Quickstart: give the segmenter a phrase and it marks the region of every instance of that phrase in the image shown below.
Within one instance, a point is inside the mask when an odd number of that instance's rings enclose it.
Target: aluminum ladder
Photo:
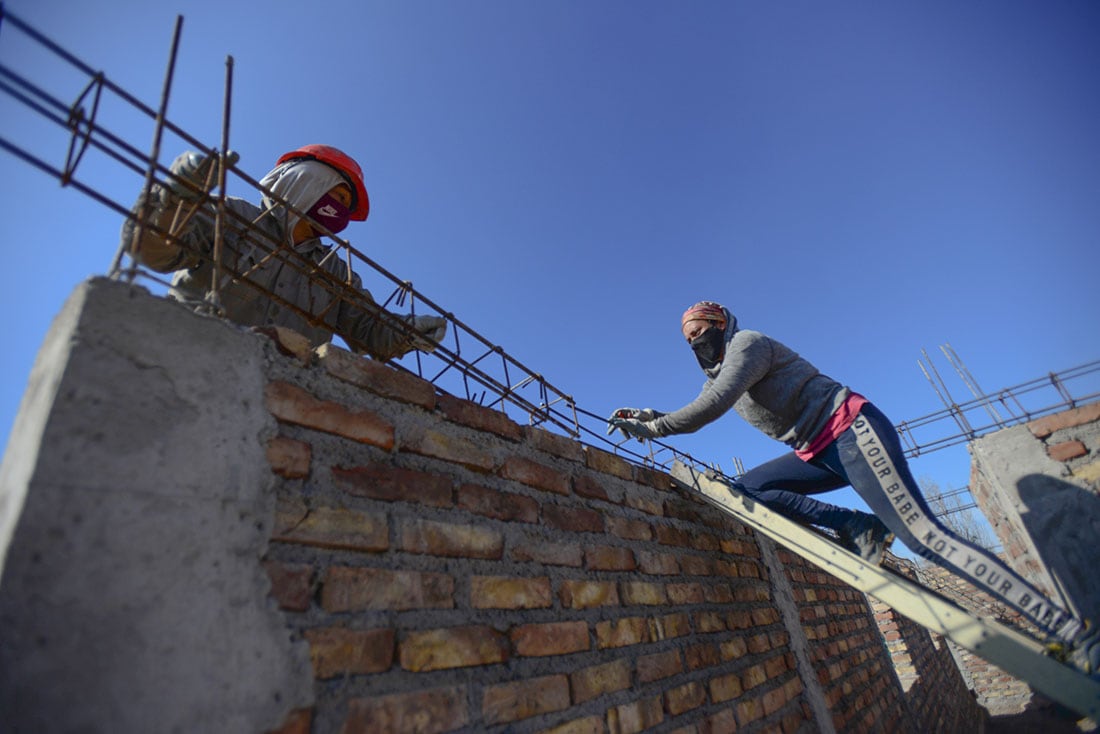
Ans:
[[[678,460],[673,463],[671,476],[677,486],[706,500],[752,528],[857,589],[878,599],[914,622],[966,648],[1054,700],[1095,721],[1100,719],[1100,683],[1046,655],[1041,643],[1000,623],[979,617],[937,593],[865,561],[811,530],[771,510],[722,481],[711,478]]]

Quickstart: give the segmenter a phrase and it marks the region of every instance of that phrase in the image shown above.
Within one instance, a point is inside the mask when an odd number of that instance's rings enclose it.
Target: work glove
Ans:
[[[659,437],[656,428],[655,422],[662,414],[650,408],[641,409],[631,408],[620,408],[612,413],[607,420],[609,426],[606,434],[611,435],[618,429],[627,438],[633,436],[640,441],[644,439],[651,439]]]
[[[431,354],[445,337],[447,328],[447,320],[441,317],[431,316],[407,316],[406,320],[416,335],[412,337],[411,344],[414,349]]]
[[[192,151],[188,151],[179,155],[168,168],[177,178],[169,179],[168,188],[176,197],[189,201],[198,200],[216,184],[218,178],[210,172],[216,161],[216,157]],[[239,161],[239,154],[230,150],[226,155],[226,162],[230,167]]]

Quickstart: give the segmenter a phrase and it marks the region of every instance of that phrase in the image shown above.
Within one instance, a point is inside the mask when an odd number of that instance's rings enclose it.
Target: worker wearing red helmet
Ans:
[[[249,326],[284,326],[303,334],[316,345],[329,341],[335,332],[357,350],[383,360],[398,357],[414,349],[430,351],[445,335],[446,319],[432,316],[403,316],[407,328],[392,326],[370,310],[340,298],[315,270],[323,270],[340,283],[349,284],[373,303],[370,293],[362,288],[360,279],[321,237],[340,233],[350,221],[365,221],[371,208],[360,165],[335,146],[306,145],[280,156],[274,169],[261,179],[262,199],[260,207],[237,197],[226,197],[223,236],[220,302],[227,318]],[[211,204],[196,204],[210,185],[211,157],[187,151],[171,164],[172,180],[166,185],[155,185],[146,207],[149,226],[138,229],[135,216],[124,222],[122,238],[138,262],[158,272],[174,272],[171,296],[186,303],[205,304],[214,269],[214,214]],[[154,230],[169,231],[179,227],[171,239]],[[229,166],[237,162],[236,154],[226,155]],[[277,294],[278,300],[267,297],[266,292]],[[142,211],[140,200],[134,212]]]

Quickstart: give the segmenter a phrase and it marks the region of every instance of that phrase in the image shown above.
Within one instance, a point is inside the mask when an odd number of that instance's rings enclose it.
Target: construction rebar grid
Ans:
[[[0,49],[16,35],[21,43],[32,45],[68,70],[70,78],[79,79],[75,98],[49,91],[6,64],[0,64],[0,90],[43,123],[55,125],[66,142],[62,164],[47,161],[49,152],[36,151],[0,135],[0,148],[136,223],[136,243],[145,229],[168,242],[188,247],[182,235],[197,216],[213,224],[215,271],[204,307],[215,314],[221,311],[220,293],[230,282],[252,288],[316,326],[332,330],[331,312],[342,304],[357,308],[397,331],[417,337],[403,317],[388,312],[389,306],[406,307],[411,314],[439,316],[448,322],[447,337],[429,353],[413,352],[412,366],[390,361],[395,368],[413,373],[431,382],[441,394],[457,395],[502,412],[521,423],[551,427],[585,443],[610,450],[633,463],[667,469],[675,459],[700,468],[708,465],[661,441],[608,440],[606,417],[581,409],[572,398],[446,310],[338,236],[329,256],[344,258],[348,277],[340,280],[225,205],[230,181],[281,205],[298,216],[306,216],[234,165],[229,153],[233,58],[227,56],[221,139],[217,146],[206,145],[166,118],[183,19],[177,18],[158,108],[147,105],[0,6]],[[913,457],[971,439],[1002,426],[1033,418],[1098,396],[1099,392],[1073,400],[1064,384],[1071,379],[1100,370],[1100,361],[959,404],[951,403],[942,411],[898,425],[908,456]],[[307,311],[251,278],[257,269],[274,260],[303,274],[327,296],[323,308]],[[113,169],[136,176],[133,190],[142,192],[136,207],[118,201],[79,175],[90,154]],[[192,149],[214,161],[202,183],[177,178],[160,160],[166,134],[179,141],[179,150]],[[133,111],[143,120],[152,122],[153,139],[148,153],[127,142],[101,119],[107,109]],[[189,194],[176,211],[173,222],[166,229],[148,221],[146,203],[159,187],[171,187]],[[110,276],[131,281],[140,277],[167,287],[166,281],[138,265],[130,242],[120,244],[109,268]],[[255,265],[243,269],[221,252],[225,232],[231,231],[261,255]],[[1061,401],[1036,410],[1024,410],[1017,396],[1052,384],[1059,392]],[[379,303],[355,286],[353,271],[380,279],[392,291]],[[1004,406],[1011,417],[974,427],[966,416],[975,408],[988,408],[993,404]],[[949,436],[918,440],[914,432],[931,427],[941,430],[945,420],[961,429]],[[352,335],[339,334],[352,349],[363,351]],[[734,457],[734,476],[744,472],[740,461]],[[48,148],[42,135],[32,145]],[[728,479],[715,464],[708,467]]]

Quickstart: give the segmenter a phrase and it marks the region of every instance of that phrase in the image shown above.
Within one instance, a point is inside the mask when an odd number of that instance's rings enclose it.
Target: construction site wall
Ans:
[[[0,549],[8,549],[0,583],[0,704],[10,731],[348,732],[663,732],[978,731],[984,715],[936,640],[929,649],[888,610],[872,610],[866,597],[714,509],[674,490],[669,476],[465,400],[439,395],[429,382],[329,345],[313,352],[294,333],[250,332],[120,283],[97,279],[78,287],[55,324],[37,363],[0,474]],[[911,642],[907,668],[893,643],[895,632]]]

